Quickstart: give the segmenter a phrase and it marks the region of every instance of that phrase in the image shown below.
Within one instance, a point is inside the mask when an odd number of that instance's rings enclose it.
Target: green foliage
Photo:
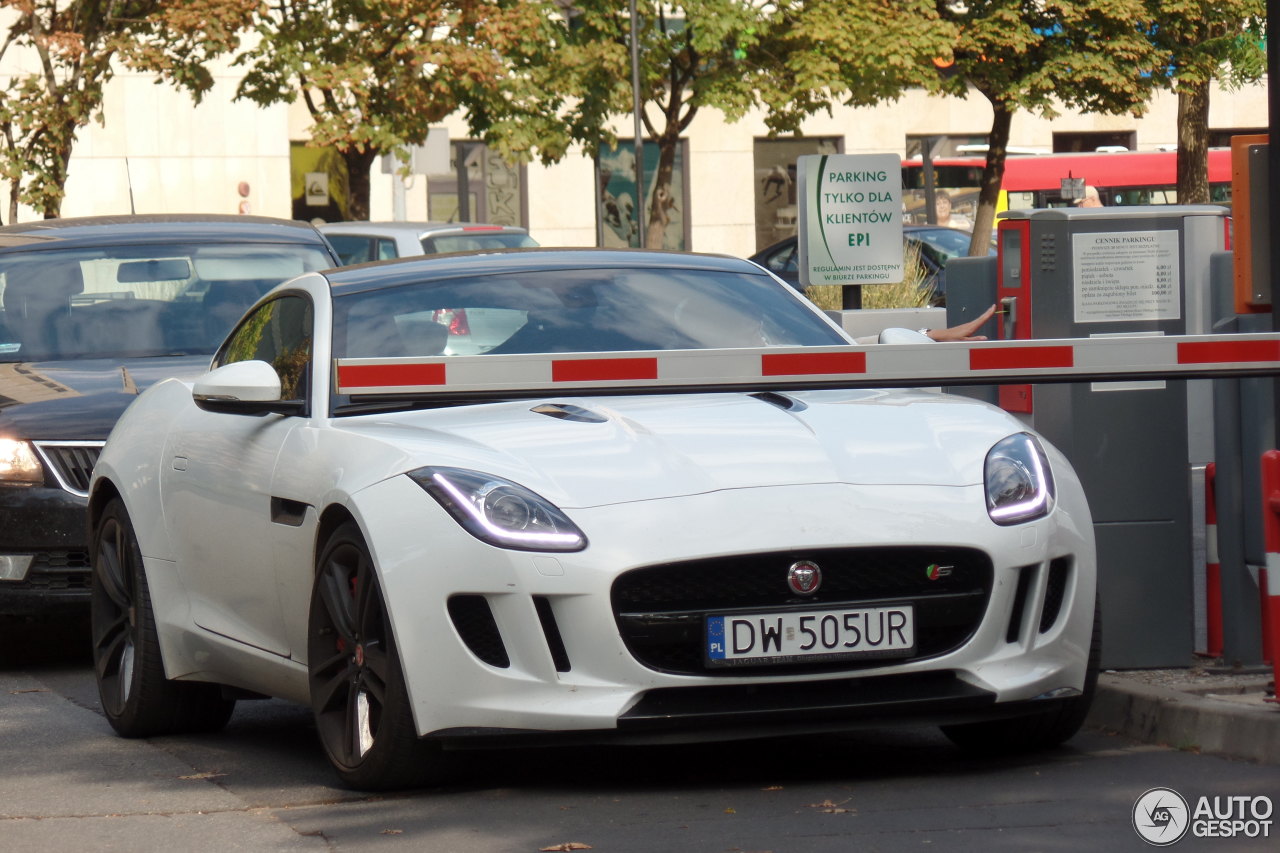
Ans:
[[[995,115],[988,141],[989,149],[975,222],[973,246],[976,253],[984,252],[992,229],[1013,112],[1029,109],[1051,119],[1060,105],[1086,112],[1140,114],[1157,84],[1163,61],[1148,35],[1150,24],[1144,0],[967,0],[961,4],[948,0],[935,0],[939,18],[957,32],[952,53],[957,74],[936,84],[941,91],[962,96],[970,85],[990,101]]]
[[[1260,79],[1266,71],[1266,52],[1263,46],[1266,32],[1266,0],[1147,0],[1151,39],[1169,73],[1161,76],[1161,81],[1178,89],[1195,86],[1217,80],[1231,86],[1237,86]]]
[[[762,88],[763,97],[770,108],[770,126],[778,130],[797,130],[801,119],[827,106],[829,99],[852,105],[870,105],[897,98],[906,87],[935,85],[934,57],[949,57],[957,36],[955,25],[943,20],[931,0],[812,0],[803,4],[794,4],[776,31],[776,43],[765,45],[760,57],[762,77],[771,84]]]
[[[93,119],[102,122],[103,89],[113,76],[117,59],[132,67],[149,70],[199,96],[213,84],[204,64],[209,58],[233,45],[235,32],[252,0],[0,0],[0,6],[13,17],[6,38],[0,46],[0,60],[13,52],[30,59],[20,67],[35,69],[12,74],[0,91],[0,178],[9,184],[9,221],[15,221],[20,203],[29,205],[49,217],[57,215],[63,198],[68,166],[77,131]]]
[[[514,152],[549,130],[544,123],[531,132],[518,129],[518,120],[545,114],[534,107],[544,93],[558,91],[544,70],[547,53],[558,42],[549,3],[538,0],[271,0],[255,18],[256,45],[239,53],[235,62],[246,69],[238,95],[262,104],[291,101],[300,95],[310,113],[312,144],[333,147],[347,158],[352,178],[351,214],[359,219],[368,215],[368,166],[379,153],[405,153],[405,147],[423,142],[431,125],[462,109],[478,132],[505,125],[517,128],[506,150]],[[550,151],[562,153],[554,140],[549,140]]]
[[[670,198],[671,177],[680,136],[702,109],[715,109],[734,122],[753,110],[762,110],[771,133],[797,132],[805,118],[836,103],[868,104],[897,96],[906,86],[920,84],[932,69],[929,60],[950,45],[951,36],[927,0],[679,0],[675,2],[639,1],[638,12],[639,95],[645,137],[659,145],[658,167],[650,193],[648,245],[659,248],[664,230],[662,200]],[[573,142],[583,143],[591,153],[616,142],[606,120],[630,115],[633,111],[630,50],[631,21],[628,5],[614,0],[576,0],[566,18],[557,49],[550,54],[556,84],[565,97],[543,123],[491,124],[492,140],[513,150],[554,137],[556,145],[542,148],[544,159],[557,157]],[[595,50],[594,65],[580,59]]]

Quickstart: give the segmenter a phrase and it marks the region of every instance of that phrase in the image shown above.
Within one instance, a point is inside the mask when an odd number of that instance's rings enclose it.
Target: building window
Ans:
[[[1136,131],[1092,131],[1090,132],[1073,132],[1053,133],[1053,153],[1062,153],[1136,150]]]
[[[756,250],[761,249],[796,234],[798,212],[796,190],[797,159],[802,156],[842,153],[843,139],[839,137],[804,137],[783,139],[759,138],[754,140],[753,160],[754,168],[754,208],[756,228]]]
[[[467,221],[528,227],[528,199],[524,165],[510,165],[481,142],[457,140],[450,144],[450,174],[427,175],[428,216],[433,221]],[[465,184],[465,197],[458,191]]]
[[[1208,134],[1208,147],[1230,147],[1232,136],[1243,136],[1266,135],[1270,131],[1265,127],[1254,127],[1252,128],[1237,128],[1209,129]]]
[[[602,148],[596,160],[597,188],[597,244],[604,247],[620,248],[640,246],[636,204],[637,196],[633,139],[620,139],[615,148]],[[664,192],[659,204],[662,236],[660,246],[655,235],[649,233],[653,223],[648,213],[653,209],[655,183],[659,162],[659,149],[657,143],[646,141],[643,146],[643,178],[646,188],[644,209],[647,246],[677,251],[688,251],[691,245],[687,167],[687,141],[682,139],[677,148],[669,190]]]
[[[905,142],[905,157],[910,160],[922,158],[927,146],[932,159],[949,158],[968,156],[985,156],[987,148],[987,133],[976,134],[943,134],[907,135]]]
[[[290,146],[292,211],[292,218],[305,221],[321,220],[327,222],[347,220],[349,184],[346,162],[335,148],[314,146],[302,141],[291,141]]]

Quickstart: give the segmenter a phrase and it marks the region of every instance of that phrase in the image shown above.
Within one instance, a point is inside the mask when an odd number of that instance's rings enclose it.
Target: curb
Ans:
[[[1264,702],[1261,683],[1258,692],[1228,697],[1202,695],[1134,681],[1113,675],[1101,674],[1086,726],[1115,733],[1151,744],[1251,760],[1264,764],[1280,764],[1280,705]]]

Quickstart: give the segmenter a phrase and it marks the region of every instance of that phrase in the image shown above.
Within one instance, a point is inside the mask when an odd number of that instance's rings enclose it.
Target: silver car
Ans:
[[[496,249],[536,247],[540,245],[520,226],[458,222],[352,221],[319,225],[319,229],[327,237],[345,265],[403,257]]]

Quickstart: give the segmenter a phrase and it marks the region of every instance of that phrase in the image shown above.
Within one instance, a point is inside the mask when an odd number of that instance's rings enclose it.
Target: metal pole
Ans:
[[[459,142],[455,149],[456,162],[455,167],[457,179],[458,194],[457,221],[464,222],[471,221],[469,190],[469,173],[467,163],[471,149],[471,144],[464,142]]]
[[[927,224],[937,224],[936,203],[936,179],[932,156],[932,150],[936,137],[924,137],[922,151],[922,169],[924,185],[924,200],[926,219]]]
[[[637,233],[641,249],[646,246],[645,195],[643,160],[643,133],[641,83],[639,56],[639,23],[636,0],[630,0],[630,27],[634,128],[634,161],[636,190],[635,209],[637,220]]]
[[[1268,207],[1273,225],[1280,214],[1280,146],[1277,139],[1277,132],[1280,128],[1280,86],[1274,85],[1280,78],[1280,51],[1273,34],[1269,33],[1270,25],[1280,20],[1280,0],[1267,0],[1268,24],[1267,49],[1268,78],[1271,84],[1268,88],[1269,136],[1268,153]],[[1277,285],[1277,278],[1280,274],[1280,240],[1270,240],[1271,294],[1280,294],[1280,289]],[[1273,300],[1272,311],[1274,316],[1276,305]]]

